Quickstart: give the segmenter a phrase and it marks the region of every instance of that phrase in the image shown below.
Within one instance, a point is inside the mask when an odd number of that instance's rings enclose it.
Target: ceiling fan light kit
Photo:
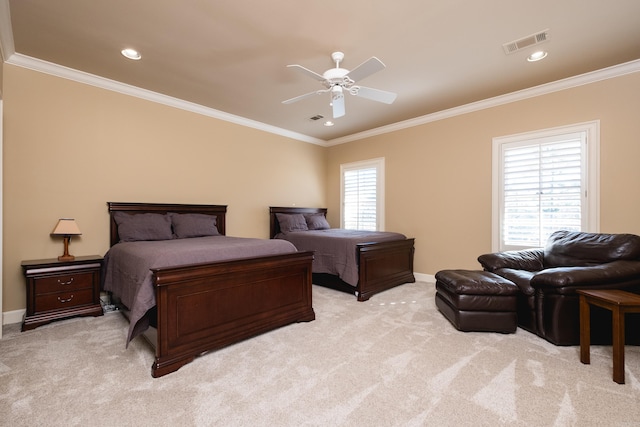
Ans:
[[[340,64],[344,58],[343,52],[334,52],[331,56],[336,65],[335,68],[327,70],[321,75],[302,66],[297,64],[289,65],[287,67],[295,69],[310,77],[321,82],[325,88],[308,93],[283,101],[284,104],[289,104],[319,94],[329,93],[331,101],[330,105],[333,111],[333,119],[345,116],[344,91],[352,95],[379,102],[390,104],[394,102],[396,94],[391,92],[355,85],[356,81],[362,80],[372,74],[385,68],[385,65],[377,57],[372,57],[367,60],[351,71],[340,67]]]

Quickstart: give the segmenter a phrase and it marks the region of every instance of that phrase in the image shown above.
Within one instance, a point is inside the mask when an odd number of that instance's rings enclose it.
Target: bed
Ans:
[[[327,208],[277,207],[270,207],[270,238],[275,239],[286,239],[293,242],[300,250],[312,250],[316,253],[313,265],[313,283],[356,295],[358,301],[366,301],[373,295],[399,285],[416,282],[413,272],[414,240],[398,233],[377,232],[363,233],[363,236],[354,236],[358,232],[341,231],[349,236],[337,236],[338,239],[346,239],[348,245],[346,255],[339,258],[344,259],[353,257],[355,273],[336,274],[333,268],[324,268],[323,259],[338,258],[337,254],[332,254],[327,239],[334,230],[339,234],[341,229],[325,229],[329,226],[326,220]],[[307,216],[306,221],[319,221],[318,227],[312,231],[305,230],[283,233],[279,219],[291,215],[300,215]],[[307,234],[316,234],[317,242],[309,241]],[[292,228],[296,228],[294,220]]]
[[[152,377],[159,377],[175,371],[201,354],[295,322],[307,322],[315,319],[311,294],[313,253],[280,247],[277,254],[264,254],[253,256],[254,250],[238,249],[235,244],[216,251],[224,255],[221,260],[208,260],[209,254],[194,251],[196,262],[185,261],[187,250],[179,252],[177,248],[192,242],[216,241],[218,245],[226,239],[244,245],[241,240],[254,241],[260,245],[271,240],[225,237],[226,206],[216,205],[156,204],[107,202],[110,215],[110,249],[105,256],[103,275],[103,289],[110,292],[115,301],[120,300],[131,325],[126,343],[141,333],[155,348],[155,358],[152,368]],[[174,234],[181,223],[182,231],[189,231],[189,219],[215,218],[212,236],[192,236],[183,232],[182,239],[146,241],[146,227],[132,228],[144,214],[156,214],[153,219],[171,217],[171,229]],[[157,263],[146,270],[145,279],[148,283],[136,291],[126,287],[127,275],[135,276],[133,272],[122,273],[127,268],[123,260],[135,258],[127,251],[133,251],[132,246],[154,248],[156,243],[175,244],[170,249],[181,262],[175,262],[172,254],[166,255],[158,249],[148,249],[160,253]],[[132,229],[142,241],[121,242],[123,235],[131,236]],[[243,256],[232,255],[239,250]]]

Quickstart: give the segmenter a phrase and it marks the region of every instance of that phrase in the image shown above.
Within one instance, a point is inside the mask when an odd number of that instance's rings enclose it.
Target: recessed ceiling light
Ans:
[[[141,56],[139,52],[134,49],[130,48],[126,48],[121,51],[122,55],[129,59],[136,60],[142,59],[141,58]]]
[[[532,62],[538,61],[545,58],[547,56],[547,52],[545,51],[536,51],[527,57],[527,61]]]
[[[330,121],[326,121],[325,123],[324,121],[324,126],[325,126],[329,127],[334,126],[334,122]]]

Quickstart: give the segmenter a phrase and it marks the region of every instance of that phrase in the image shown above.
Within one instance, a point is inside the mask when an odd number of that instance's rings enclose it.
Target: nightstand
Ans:
[[[101,316],[103,312],[100,302],[100,286],[101,270],[103,258],[99,256],[82,256],[70,261],[60,261],[56,259],[49,259],[25,261],[21,263],[27,286],[27,306],[26,313],[22,326],[22,331],[29,330],[50,322],[75,316]]]

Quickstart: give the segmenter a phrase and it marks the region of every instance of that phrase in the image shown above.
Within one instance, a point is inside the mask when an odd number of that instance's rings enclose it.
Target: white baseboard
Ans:
[[[416,279],[416,281],[424,282],[435,283],[435,275],[420,273],[415,273],[414,271],[414,276]]]
[[[24,316],[26,312],[26,309],[20,309],[22,310],[17,310],[5,312],[2,313],[2,324],[5,325],[19,323],[23,321]]]

